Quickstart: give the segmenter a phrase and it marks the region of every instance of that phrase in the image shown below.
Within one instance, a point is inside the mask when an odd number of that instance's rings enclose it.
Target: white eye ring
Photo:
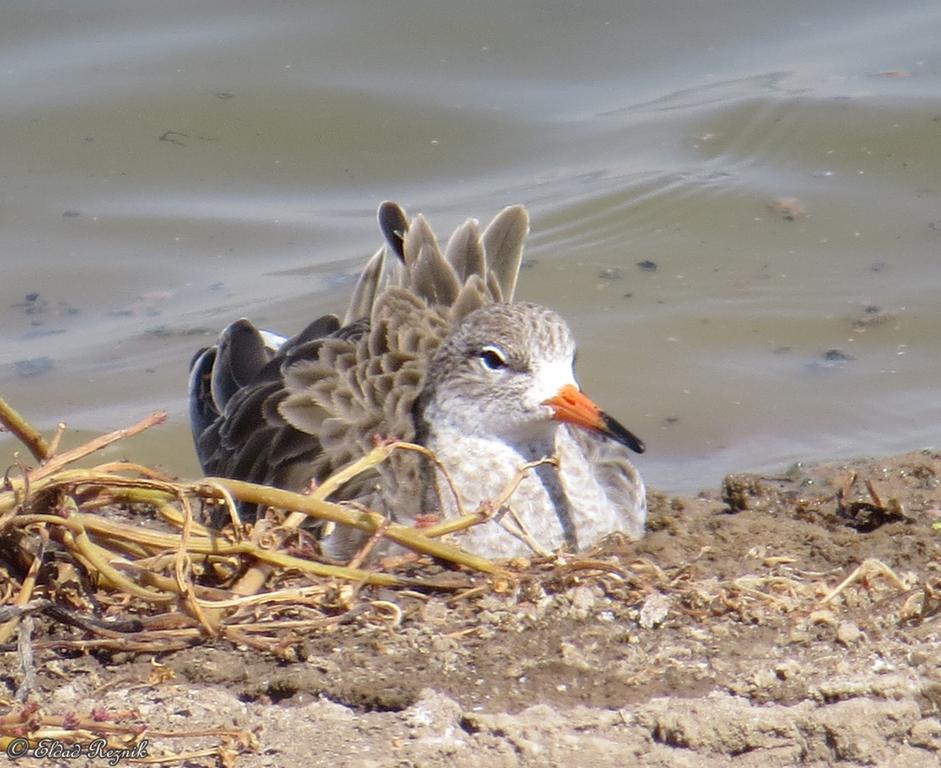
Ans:
[[[486,370],[495,371],[507,367],[506,359],[502,350],[494,346],[487,346],[482,348],[479,357],[481,363]]]

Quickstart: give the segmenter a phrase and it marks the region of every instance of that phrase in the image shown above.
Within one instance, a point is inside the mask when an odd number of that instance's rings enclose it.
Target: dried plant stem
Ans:
[[[878,575],[887,578],[900,592],[909,589],[897,574],[888,566],[880,560],[873,558],[868,558],[848,576],[841,583],[822,599],[821,603],[826,604],[830,602],[849,586],[857,581]]]
[[[86,531],[80,526],[69,527],[73,529],[63,532],[63,541],[69,548],[77,551],[99,574],[110,585],[148,601],[158,603],[169,602],[175,600],[177,596],[170,594],[165,594],[141,587],[137,583],[126,577],[112,565],[114,558],[108,550],[95,544],[90,540]]]
[[[49,442],[47,453],[47,459],[55,455],[58,451],[61,440],[66,430],[67,426],[65,422],[59,422],[54,433],[52,438]]]
[[[344,485],[357,476],[374,468],[389,457],[397,444],[390,444],[375,447],[366,455],[333,474],[307,495],[313,499],[324,501]],[[249,569],[234,586],[234,591],[241,595],[255,594],[267,580],[271,571],[271,565],[259,564]],[[298,529],[305,520],[309,519],[309,515],[299,511],[294,511],[289,514],[283,524],[284,529]],[[385,520],[381,526],[372,531],[370,540],[374,547],[387,527]],[[234,504],[223,483],[220,487],[225,494],[231,515],[235,515]],[[349,567],[358,568],[363,558],[355,558],[349,563]]]
[[[540,459],[521,466],[499,497],[486,507],[471,513],[464,513],[457,517],[422,529],[422,533],[429,538],[436,538],[444,535],[461,531],[491,518],[495,512],[505,506],[528,472],[535,468],[544,464],[557,464],[557,459],[553,458]]]
[[[25,606],[31,599],[42,560],[42,553],[45,548],[45,543],[48,538],[43,528],[41,531],[43,546],[33,558],[27,573],[22,582],[21,589],[13,601],[13,605],[19,607]],[[15,616],[0,626],[0,645],[5,644],[12,636],[20,622],[21,616]]]
[[[4,399],[0,397],[0,423],[11,432],[26,446],[38,462],[46,461],[50,454],[50,446],[38,431],[22,417],[20,413],[7,403]]]
[[[45,463],[31,474],[31,480],[35,482],[56,472],[65,466],[89,455],[113,443],[139,433],[153,426],[163,423],[167,416],[166,412],[156,412],[131,426],[97,437],[78,447],[52,457]]]
[[[307,495],[226,479],[209,478],[198,483],[178,483],[147,467],[125,462],[106,462],[93,469],[74,469],[70,465],[111,444],[161,422],[166,416],[159,413],[60,454],[55,453],[63,426],[48,446],[34,429],[0,399],[2,418],[42,463],[34,470],[18,462],[19,472],[8,472],[0,491],[0,533],[34,554],[31,567],[19,579],[19,593],[10,588],[2,599],[16,609],[31,598],[43,572],[33,542],[54,539],[71,559],[71,569],[85,572],[92,582],[116,594],[117,605],[129,599],[148,603],[157,622],[106,625],[76,613],[69,621],[93,636],[84,640],[36,640],[33,647],[162,651],[185,647],[207,636],[218,636],[276,653],[284,652],[285,634],[331,626],[368,612],[367,604],[354,599],[344,615],[332,615],[336,606],[323,607],[339,581],[354,585],[348,593],[356,599],[363,585],[450,590],[466,587],[470,581],[458,574],[415,579],[360,567],[360,560],[343,567],[289,554],[286,547],[299,525],[310,518],[350,526],[366,533],[373,546],[383,538],[416,552],[484,573],[509,577],[498,565],[366,509],[357,509],[327,501],[328,497],[362,473],[373,471],[397,450],[414,450],[436,461],[427,449],[403,443],[385,443],[334,475]],[[236,500],[287,511],[287,523],[274,529],[243,525],[237,516]],[[234,526],[218,532],[195,521],[193,505],[225,503]],[[317,586],[261,591],[270,575],[301,574],[318,581]],[[248,565],[247,576],[228,589],[198,584],[195,575],[221,573],[224,579]],[[158,524],[147,526],[120,518],[126,505],[147,505]],[[389,602],[371,601],[371,606],[394,623],[402,620],[401,611]],[[21,612],[2,619],[0,643],[10,640],[21,617]],[[289,601],[324,615],[302,619],[278,606]],[[461,516],[465,527],[486,518],[481,513]]]
[[[19,516],[16,520],[23,525],[42,523],[64,526],[71,537],[66,543],[96,569],[103,565],[109,581],[115,579],[124,584],[126,579],[114,565],[119,566],[121,571],[129,570],[142,571],[142,567],[133,561],[116,559],[113,554],[93,543],[88,537],[89,532],[107,538],[136,540],[162,550],[175,550],[180,544],[180,537],[173,534],[158,533],[105,520],[93,514],[77,513],[67,518],[42,514]],[[281,568],[295,569],[313,576],[334,577],[353,581],[386,586],[404,585],[408,581],[392,575],[326,564],[263,548],[249,541],[228,543],[221,537],[193,537],[187,544],[187,552],[192,555],[216,555],[221,557],[248,555]],[[173,596],[161,596],[162,600],[174,599],[179,593],[176,580],[150,573],[150,577],[160,588],[171,592]],[[138,596],[150,599],[155,595],[148,590]]]
[[[377,513],[364,511],[353,511],[337,504],[275,488],[222,478],[210,478],[212,485],[195,486],[201,495],[212,495],[216,485],[227,489],[234,497],[246,502],[277,508],[294,510],[318,519],[348,525],[371,534],[386,523],[386,519]],[[384,534],[387,538],[411,550],[443,559],[486,573],[504,573],[501,568],[489,560],[466,552],[457,547],[430,539],[423,533],[413,528],[390,522]]]

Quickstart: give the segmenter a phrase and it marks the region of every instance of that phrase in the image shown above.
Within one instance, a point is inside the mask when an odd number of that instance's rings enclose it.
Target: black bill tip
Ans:
[[[645,444],[636,436],[628,430],[616,420],[605,413],[601,413],[601,417],[605,427],[604,431],[606,435],[637,453],[644,453],[646,449]]]

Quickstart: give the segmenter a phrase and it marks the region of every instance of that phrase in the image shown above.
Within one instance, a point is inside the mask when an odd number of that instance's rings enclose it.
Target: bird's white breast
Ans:
[[[515,514],[543,550],[552,551],[566,544],[581,548],[591,545],[604,534],[624,528],[623,516],[611,502],[588,460],[567,429],[560,426],[549,433],[549,440],[516,446],[500,441],[471,435],[456,435],[434,430],[426,443],[446,468],[460,496],[465,512],[474,512],[483,504],[498,502],[503,498],[524,464],[557,454],[560,464],[559,470],[550,465],[527,470],[506,504]],[[460,545],[475,553],[490,557],[509,557],[532,554],[531,547],[507,531],[495,519],[471,528],[459,538]],[[461,512],[442,474],[437,472],[436,485],[441,514],[446,518],[456,517]]]

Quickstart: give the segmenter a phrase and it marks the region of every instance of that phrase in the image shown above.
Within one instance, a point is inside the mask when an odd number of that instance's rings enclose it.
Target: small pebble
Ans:
[[[801,670],[801,666],[795,659],[787,659],[777,664],[774,669],[776,675],[780,680],[784,680],[797,677]]]
[[[771,211],[780,215],[787,221],[795,221],[804,217],[807,215],[807,210],[804,204],[796,197],[780,197],[771,201],[768,206]]]
[[[594,610],[596,603],[596,598],[593,589],[588,586],[580,586],[574,590],[571,597],[573,614],[577,618],[585,618]]]
[[[766,670],[759,670],[753,677],[752,682],[756,689],[760,690],[769,688],[776,684],[779,680],[778,676],[773,671],[765,669]]]
[[[810,633],[803,629],[793,629],[788,638],[788,644],[804,645],[809,644],[812,639]]]
[[[646,629],[650,629],[663,623],[667,617],[671,603],[670,599],[661,593],[655,592],[647,597],[640,611],[639,622],[640,626]]]
[[[835,626],[837,622],[835,615],[831,610],[824,609],[814,611],[809,615],[808,620],[811,625],[825,624],[831,626]]]
[[[854,622],[848,621],[842,621],[838,626],[836,632],[836,638],[838,642],[848,647],[856,644],[860,640],[862,633],[858,626]]]

